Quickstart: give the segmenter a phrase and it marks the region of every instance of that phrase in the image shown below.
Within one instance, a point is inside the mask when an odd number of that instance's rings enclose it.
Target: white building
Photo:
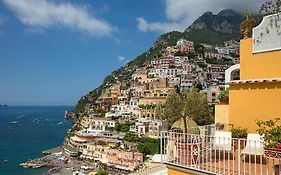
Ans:
[[[148,76],[153,77],[160,77],[171,78],[176,76],[182,74],[182,69],[178,68],[169,68],[167,69],[150,69],[148,72]]]
[[[161,131],[164,131],[168,129],[168,126],[166,121],[160,120],[152,120],[145,118],[138,118],[135,123],[135,125],[131,125],[130,128],[130,132],[134,132],[135,133],[139,135],[137,136],[145,136],[153,138],[159,138],[160,136]]]
[[[115,127],[115,121],[109,120],[108,118],[102,117],[94,117],[96,118],[91,118],[89,122],[89,128],[86,130],[89,132],[101,132],[106,131],[106,128],[109,127]]]

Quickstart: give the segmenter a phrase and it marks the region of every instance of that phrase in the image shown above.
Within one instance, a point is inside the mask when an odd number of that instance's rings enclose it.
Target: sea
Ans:
[[[73,121],[64,119],[64,110],[71,111],[75,108],[71,106],[32,106],[18,107],[15,106],[11,107],[0,107],[0,175],[40,175],[48,171],[48,168],[30,169],[24,169],[18,165],[21,163],[37,157],[41,157],[44,150],[58,146],[62,144],[67,133],[68,129],[70,129]],[[9,162],[4,163],[5,159]]]

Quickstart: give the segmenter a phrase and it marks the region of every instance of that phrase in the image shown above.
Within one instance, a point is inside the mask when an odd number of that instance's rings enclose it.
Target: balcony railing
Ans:
[[[277,159],[270,159],[263,156],[264,151],[262,142],[255,140],[231,138],[230,132],[215,131],[215,127],[205,127],[200,129],[199,133],[194,134],[188,133],[166,132],[161,132],[161,157],[162,163],[169,165],[178,167],[195,172],[199,172],[205,174],[215,174],[228,175],[226,174],[237,175],[281,175],[281,162]],[[192,129],[193,133],[198,131],[198,127],[196,131]]]

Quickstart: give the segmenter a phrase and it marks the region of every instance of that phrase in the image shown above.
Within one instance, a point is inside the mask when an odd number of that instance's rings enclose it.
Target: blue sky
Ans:
[[[0,99],[0,104],[17,105],[74,105],[80,97],[101,84],[103,78],[114,70],[122,66],[129,60],[133,59],[150,48],[155,40],[161,34],[173,30],[181,31],[205,11],[212,11],[216,13],[224,8],[232,8],[242,11],[244,7],[256,9],[263,0],[257,0],[254,4],[240,0],[235,1],[229,0],[143,0],[136,1],[128,0],[0,0]]]

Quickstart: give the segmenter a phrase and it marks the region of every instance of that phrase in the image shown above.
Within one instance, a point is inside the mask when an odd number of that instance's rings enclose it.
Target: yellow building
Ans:
[[[263,33],[264,28],[268,25],[269,17],[265,17],[263,21],[260,25],[253,29],[253,38],[245,38],[240,41],[240,80],[236,81],[232,81],[229,83],[230,87],[229,94],[229,106],[216,106],[216,122],[221,123],[227,122],[234,127],[239,127],[247,128],[249,132],[256,132],[257,126],[254,120],[269,120],[277,117],[281,117],[281,106],[280,108],[281,100],[281,52],[280,35],[274,28],[270,28],[270,33],[264,32],[263,38],[260,33]],[[227,107],[229,111],[226,111]]]
[[[281,34],[277,26],[281,26],[281,21],[273,19],[279,16],[276,15],[273,15],[264,17],[263,22],[253,29],[252,37],[248,37],[248,33],[243,33],[246,37],[240,41],[240,80],[230,81],[229,84],[229,105],[216,105],[216,123],[223,123],[237,127],[247,128],[250,133],[256,132],[257,129],[256,120],[267,120],[279,117],[281,117],[281,49]],[[192,172],[193,168],[187,168],[184,166],[179,166],[167,163],[169,175],[205,174],[209,174],[203,171],[201,172],[196,171]],[[248,164],[253,170],[255,164]],[[277,25],[271,25],[273,20],[277,23]],[[253,171],[249,174],[258,174]],[[229,165],[227,171],[231,169]],[[213,173],[216,174],[224,174],[222,173]],[[240,153],[237,157],[241,157]],[[244,169],[244,173],[248,170]],[[239,160],[235,159],[234,160],[239,162]],[[245,30],[246,32],[252,30]],[[261,163],[260,166],[264,166]],[[211,173],[214,170],[210,170]],[[168,152],[167,154],[172,154]]]
[[[89,126],[89,116],[82,116],[80,120],[80,124],[83,129],[87,129]]]
[[[169,46],[167,47],[166,47],[164,51],[162,53],[163,57],[164,56],[174,55],[177,51],[178,53],[178,48],[175,46]]]

